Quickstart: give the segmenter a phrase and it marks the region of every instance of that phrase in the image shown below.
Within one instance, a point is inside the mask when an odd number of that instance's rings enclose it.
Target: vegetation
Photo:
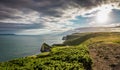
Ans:
[[[63,43],[66,45],[73,45],[86,44],[87,45],[92,44],[98,42],[112,42],[120,44],[120,33],[118,32],[99,32],[97,33],[77,33],[70,35],[66,36],[68,37],[66,41]],[[71,37],[73,38],[68,38]],[[75,36],[76,36],[76,37],[75,38]]]
[[[50,52],[45,52],[38,55],[31,56],[17,59],[6,62],[4,62],[0,63],[0,70],[92,70],[92,64],[93,62],[90,56],[89,47],[94,45],[95,46],[100,45],[102,43],[103,46],[105,42],[106,43],[111,43],[111,42],[116,44],[120,44],[120,33],[114,32],[116,33],[110,33],[112,32],[106,33],[101,32],[97,33],[77,33],[67,36],[66,35],[66,40],[63,44],[63,47],[62,45],[60,46],[54,46],[52,47]]]
[[[83,70],[87,69],[87,70],[91,68],[92,60],[90,58],[89,53],[86,46],[80,45],[79,46],[73,47],[72,46],[66,47],[56,47],[52,48],[51,52],[46,52],[36,56],[27,57],[14,60],[7,62],[1,63],[0,66],[0,70],[5,70],[3,69],[10,70],[15,70],[13,69],[20,70],[28,70],[26,69],[30,70],[28,69],[33,70]]]

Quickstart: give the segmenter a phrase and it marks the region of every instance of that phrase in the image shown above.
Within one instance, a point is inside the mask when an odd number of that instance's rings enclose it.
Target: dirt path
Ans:
[[[120,45],[118,44],[114,44],[110,43],[106,44],[103,43],[99,44],[101,43],[97,43],[93,44],[89,46],[90,52],[90,54],[93,60],[93,70],[120,70]]]

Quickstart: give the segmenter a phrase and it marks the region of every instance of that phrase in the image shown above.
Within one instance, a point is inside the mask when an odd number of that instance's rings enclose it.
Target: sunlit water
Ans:
[[[6,61],[22,57],[33,55],[40,53],[40,46],[41,46],[43,42],[45,42],[51,45],[55,43],[60,43],[64,42],[62,40],[62,36],[54,36],[50,35],[52,36],[47,35],[41,36],[23,36],[9,35],[0,35],[0,62],[2,61]]]

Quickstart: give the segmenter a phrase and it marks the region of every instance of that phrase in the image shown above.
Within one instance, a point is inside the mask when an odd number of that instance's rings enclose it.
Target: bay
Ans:
[[[26,36],[12,35],[0,35],[0,62],[6,61],[14,59],[23,57],[28,56],[34,55],[37,54],[41,53],[40,52],[40,48],[42,47],[40,47],[44,42],[50,45],[57,43],[61,43],[63,42],[62,37],[62,36],[51,35],[49,36],[50,35],[45,35],[31,36]]]

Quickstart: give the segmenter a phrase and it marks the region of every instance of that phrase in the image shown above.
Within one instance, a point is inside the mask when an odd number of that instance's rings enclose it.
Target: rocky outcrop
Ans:
[[[51,46],[47,45],[49,44],[43,43],[40,50],[42,52],[49,52],[51,48]]]
[[[65,36],[61,39],[63,40],[67,40],[67,37]]]

